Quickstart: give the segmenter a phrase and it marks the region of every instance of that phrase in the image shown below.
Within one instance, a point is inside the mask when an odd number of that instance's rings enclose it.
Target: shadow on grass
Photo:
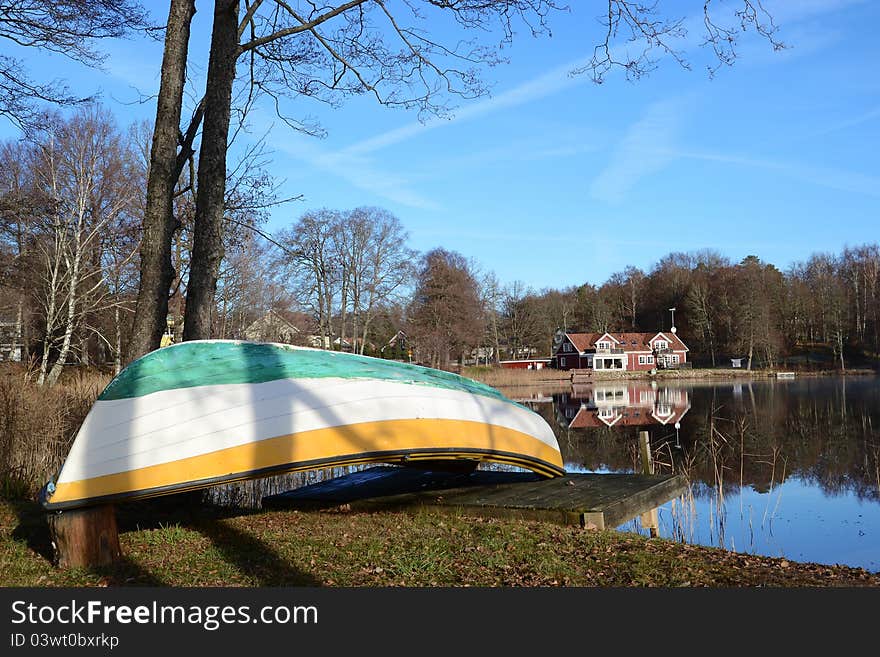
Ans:
[[[26,501],[7,501],[15,511],[18,523],[12,533],[13,539],[25,542],[28,548],[54,566],[54,553],[45,512],[37,503]],[[146,570],[123,554],[119,562],[111,566],[91,568],[89,572],[104,578],[107,584],[114,586],[134,585],[145,586],[165,586],[164,582],[152,573]]]
[[[204,518],[193,528],[211,540],[216,548],[228,562],[234,565],[243,573],[253,578],[261,586],[321,586],[321,582],[312,575],[301,570],[284,558],[268,544],[256,537],[233,526],[216,517]]]
[[[321,586],[320,580],[292,564],[278,553],[273,547],[252,534],[230,525],[224,520],[249,514],[236,510],[199,505],[195,497],[168,496],[168,498],[122,504],[117,507],[117,523],[120,532],[156,529],[171,525],[177,525],[198,532],[210,540],[226,561],[262,586]],[[28,501],[8,502],[15,512],[18,522],[12,534],[13,538],[24,542],[30,550],[44,559],[50,564],[54,564],[54,552],[44,510],[36,503]],[[88,572],[103,578],[109,586],[167,586],[172,585],[123,554],[122,559],[112,566],[92,568]]]
[[[234,566],[245,575],[251,577],[261,586],[322,586],[319,579],[293,565],[285,559],[270,545],[251,534],[235,527],[224,521],[229,519],[257,514],[259,511],[209,505],[203,502],[202,491],[197,491],[154,498],[121,506],[119,512],[120,530],[154,529],[176,524],[200,533],[210,540],[226,561]]]

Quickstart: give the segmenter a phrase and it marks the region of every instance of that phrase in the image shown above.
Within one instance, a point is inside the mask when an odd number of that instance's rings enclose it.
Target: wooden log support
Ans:
[[[54,552],[56,565],[61,568],[88,567],[107,566],[122,558],[114,505],[104,505],[51,513],[47,517]]]
[[[639,431],[638,437],[639,449],[642,470],[642,474],[647,475],[653,475],[655,471],[653,459],[651,452],[649,431]],[[643,528],[648,529],[651,537],[657,537],[659,534],[659,521],[657,508],[656,507],[640,515],[640,522]]]
[[[649,433],[648,431],[639,431],[638,433],[639,451],[641,464],[642,474],[649,475],[654,475],[654,464],[651,452]]]

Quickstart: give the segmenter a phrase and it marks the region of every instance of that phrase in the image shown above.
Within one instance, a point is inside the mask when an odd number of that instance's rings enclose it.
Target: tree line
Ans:
[[[728,364],[731,357],[747,358],[747,368],[759,363],[772,368],[783,362],[821,362],[845,369],[849,363],[876,362],[880,348],[880,246],[875,243],[845,248],[841,253],[818,253],[783,270],[751,254],[737,263],[713,250],[667,254],[647,271],[631,266],[610,276],[604,283],[536,291],[516,283],[507,287],[489,311],[490,324],[500,317],[510,354],[549,354],[549,341],[554,329],[595,332],[616,331],[652,332],[671,329],[673,316],[679,335],[691,349],[690,357],[699,364],[713,366]]]
[[[211,338],[224,264],[246,258],[249,238],[239,239],[233,226],[254,229],[255,213],[276,201],[262,184],[248,185],[258,202],[244,202],[245,222],[230,216],[237,196],[228,156],[237,136],[247,130],[247,114],[259,101],[272,107],[291,129],[320,135],[321,125],[285,115],[281,99],[313,99],[335,106],[352,95],[368,95],[381,105],[415,110],[423,117],[446,115],[454,98],[470,99],[489,93],[481,73],[504,61],[504,50],[520,29],[533,36],[550,35],[550,18],[569,9],[549,0],[524,0],[435,2],[427,0],[392,6],[378,0],[353,0],[326,4],[273,0],[214,0],[211,38],[204,82],[193,80],[189,43],[197,0],[169,0],[166,23],[158,25],[138,1],[30,0],[10,2],[0,10],[0,39],[20,49],[39,47],[88,66],[99,66],[105,57],[100,48],[101,39],[161,34],[165,38],[154,122],[149,133],[143,204],[137,224],[139,270],[131,324],[123,356],[117,343],[117,362],[127,362],[159,346],[169,311],[176,305],[186,314],[183,339]],[[664,7],[614,0],[597,5],[599,28],[592,60],[571,74],[589,74],[599,83],[614,69],[635,79],[655,68],[659,57],[669,57],[686,68],[690,65],[676,45],[686,32],[683,19],[663,13]],[[94,99],[73,93],[62,83],[33,80],[22,58],[0,54],[0,116],[18,124],[28,138],[40,140],[44,106],[75,107]],[[743,0],[736,13],[715,12],[703,2],[703,44],[711,50],[709,70],[735,62],[740,34],[752,30],[777,49],[782,47],[772,18],[759,3]],[[66,359],[76,329],[77,299],[83,300],[82,261],[65,244],[52,247],[60,262],[55,280],[63,269],[66,297],[50,300],[46,315],[63,317],[60,343],[51,318],[41,356],[47,368],[54,349]],[[316,307],[323,338],[328,334],[328,295],[321,274],[313,292],[324,296]],[[85,234],[73,228],[75,247],[94,251],[97,232],[93,222]],[[435,352],[458,350],[462,337],[451,333],[441,339],[435,327]],[[352,299],[352,316],[367,333],[373,312]],[[453,26],[446,35],[433,34],[426,26],[441,23]],[[348,307],[351,276],[345,273],[343,309]],[[57,380],[55,366],[44,377],[41,365],[41,380]],[[187,85],[198,87],[187,107]],[[231,243],[244,250],[239,254],[228,251]],[[238,178],[246,183],[260,183],[245,175]],[[235,291],[229,288],[223,306]]]
[[[224,204],[223,257],[208,313],[209,338],[247,338],[248,327],[271,311],[290,319],[310,345],[415,360],[434,367],[549,356],[555,331],[655,331],[671,329],[671,308],[675,308],[675,324],[697,364],[722,365],[733,356],[773,367],[787,359],[818,359],[841,368],[876,359],[880,348],[880,247],[876,243],[847,248],[837,254],[816,254],[783,270],[752,255],[736,263],[712,250],[666,255],[646,271],[630,265],[603,282],[534,290],[520,280],[506,283],[464,255],[441,248],[417,254],[400,219],[383,208],[319,209],[305,212],[286,227],[271,233],[264,226],[269,209],[279,201],[264,152],[254,147],[229,171]],[[150,128],[140,124],[121,129],[102,106],[88,103],[67,118],[49,113],[28,140],[0,143],[0,316],[6,345],[19,348],[41,382],[55,383],[66,362],[111,364],[118,373],[135,330],[134,314],[140,282],[136,256],[144,234],[144,187],[149,165]],[[174,275],[169,285],[169,314],[178,326],[187,314],[190,263],[193,259],[195,200],[191,176],[184,174],[175,186],[174,209],[178,222],[172,253]],[[389,340],[403,332],[403,339],[389,349]]]

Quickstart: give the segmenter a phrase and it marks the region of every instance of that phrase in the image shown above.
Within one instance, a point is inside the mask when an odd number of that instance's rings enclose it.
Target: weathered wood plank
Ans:
[[[263,499],[266,508],[292,508],[310,510],[348,505],[355,510],[406,510],[426,508],[445,513],[541,520],[598,529],[617,526],[666,502],[685,491],[686,483],[682,476],[611,474],[571,474],[555,479],[538,479],[529,473],[512,473],[479,471],[468,474],[437,473],[406,468],[379,467]]]

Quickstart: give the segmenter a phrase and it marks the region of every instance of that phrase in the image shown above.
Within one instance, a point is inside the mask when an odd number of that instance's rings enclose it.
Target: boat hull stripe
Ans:
[[[138,469],[69,482],[59,482],[55,491],[46,504],[47,508],[60,508],[93,503],[99,500],[119,499],[158,494],[150,491],[201,488],[222,481],[265,476],[301,469],[377,461],[398,461],[404,458],[467,457],[479,456],[485,460],[521,465],[550,476],[562,474],[563,466],[558,450],[527,434],[507,427],[472,421],[430,418],[376,421],[318,429],[275,437]]]

